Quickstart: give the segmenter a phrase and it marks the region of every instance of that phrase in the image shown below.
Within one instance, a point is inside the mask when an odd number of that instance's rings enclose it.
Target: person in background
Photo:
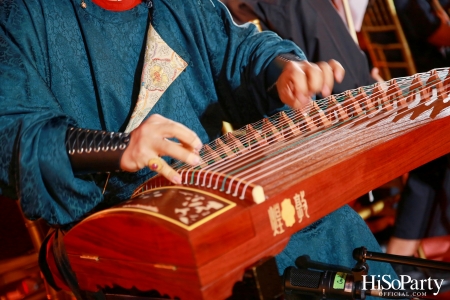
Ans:
[[[365,14],[369,0],[347,0],[348,7],[346,7],[346,3],[342,0],[331,0],[336,9],[341,17],[344,21],[349,29],[353,27],[355,32],[360,32]],[[347,14],[350,13],[350,16]],[[347,8],[349,11],[348,13]],[[351,17],[351,19],[348,18]]]
[[[450,8],[450,1],[446,0],[394,0],[395,7],[413,57],[416,68],[418,72],[425,72],[435,68],[446,67],[450,66],[450,58],[447,52],[450,45],[450,20],[446,11]]]
[[[177,185],[181,176],[169,166],[174,159],[193,165],[200,163],[199,151],[202,145],[219,136],[222,119],[240,125],[253,122],[282,109],[301,108],[310,103],[310,94],[330,95],[335,80],[340,83],[344,77],[344,68],[336,61],[309,63],[300,48],[291,41],[283,40],[273,32],[259,33],[254,25],[236,26],[224,5],[216,0],[126,0],[120,1],[98,0],[3,0],[0,9],[0,194],[20,201],[23,212],[30,219],[44,218],[50,225],[68,230],[88,215],[129,199],[135,189],[158,172]],[[289,244],[276,258],[280,272],[292,264],[299,255],[307,254],[316,260],[353,267],[352,250],[363,245],[373,252],[380,248],[362,219],[345,206],[291,237]],[[395,274],[388,264],[370,263],[372,274]]]
[[[433,236],[442,236],[450,234],[449,213],[448,209],[450,202],[450,174],[447,154],[410,172],[399,205],[393,235],[388,244],[387,253],[410,256],[415,255],[423,238]],[[418,72],[425,72],[435,68],[450,67],[450,58],[447,51],[450,44],[450,20],[447,13],[450,4],[449,0],[394,0],[395,6],[410,48]]]
[[[240,24],[257,19],[261,25],[262,30],[270,30],[276,32],[280,37],[293,41],[303,50],[308,60],[314,62],[334,59],[340,62],[346,71],[346,75],[343,81],[334,86],[332,93],[337,94],[352,89],[371,84],[382,80],[375,69],[372,77],[367,58],[356,43],[332,1],[328,0],[286,0],[282,1],[266,0],[223,0],[229,9],[235,21]]]

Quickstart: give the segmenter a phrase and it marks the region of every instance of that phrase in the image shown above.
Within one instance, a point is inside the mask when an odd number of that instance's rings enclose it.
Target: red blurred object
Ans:
[[[0,289],[0,299],[9,300],[13,300],[24,299],[36,293],[42,289],[44,283],[42,279],[38,276],[30,276],[19,281],[9,284],[5,286]]]
[[[418,256],[425,259],[440,261],[450,262],[450,235],[442,236],[426,238],[421,241],[418,252]],[[450,291],[446,291],[448,292],[440,293],[435,296],[431,295],[422,298],[425,299],[446,300],[450,299]],[[441,279],[440,277],[436,279]]]
[[[440,236],[436,237],[426,238],[421,241],[419,252],[420,257],[432,260],[443,261],[450,262],[450,235],[445,236]]]
[[[123,1],[93,0],[94,3],[103,8],[107,10],[116,11],[125,11],[131,9],[136,6],[142,3],[142,1],[140,0],[129,0]]]

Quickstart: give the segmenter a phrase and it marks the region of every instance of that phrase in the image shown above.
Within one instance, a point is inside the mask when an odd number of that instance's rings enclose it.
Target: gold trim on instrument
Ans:
[[[83,220],[82,223],[90,219],[90,218],[97,217],[102,214],[112,213],[117,212],[134,212],[141,213],[153,216],[164,220],[174,224],[185,229],[185,230],[190,231],[202,225],[216,217],[235,207],[236,203],[214,194],[202,190],[181,186],[170,186],[164,187],[154,188],[141,193],[134,196],[136,197],[145,193],[159,190],[170,189],[176,189],[192,191],[194,192],[203,194],[226,203],[228,205],[222,208],[202,219],[196,222],[191,225],[186,225],[183,223],[161,214],[154,212],[146,210],[142,208],[119,207],[107,209],[92,215]]]
[[[100,257],[99,259],[99,256],[95,255],[80,255],[80,259],[82,259],[94,261],[99,261]]]
[[[163,269],[175,271],[177,270],[177,266],[173,265],[156,264],[155,264],[154,263],[153,267],[161,269]]]

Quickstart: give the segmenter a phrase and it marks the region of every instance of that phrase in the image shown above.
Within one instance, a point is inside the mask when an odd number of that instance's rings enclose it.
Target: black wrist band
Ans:
[[[66,148],[68,152],[73,171],[77,174],[91,173],[108,172],[120,170],[120,164],[121,158],[130,141],[130,133],[118,133],[69,127],[66,136]]]

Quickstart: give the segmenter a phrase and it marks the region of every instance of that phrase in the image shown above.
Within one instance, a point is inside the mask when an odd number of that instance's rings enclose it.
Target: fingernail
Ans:
[[[172,181],[172,183],[176,184],[180,184],[182,183],[182,179],[180,175],[178,174],[174,176],[171,181]]]
[[[197,152],[199,152],[203,146],[203,144],[201,143],[194,147],[194,148]]]
[[[301,96],[300,94],[300,99],[299,99],[301,103],[303,106],[309,104],[309,103],[311,100],[312,99],[302,94]]]
[[[201,158],[199,156],[195,156],[192,160],[191,166],[192,165],[197,165],[201,162]]]
[[[331,94],[331,92],[330,88],[326,85],[324,85],[321,94],[322,92],[322,95],[326,97],[327,96]]]

